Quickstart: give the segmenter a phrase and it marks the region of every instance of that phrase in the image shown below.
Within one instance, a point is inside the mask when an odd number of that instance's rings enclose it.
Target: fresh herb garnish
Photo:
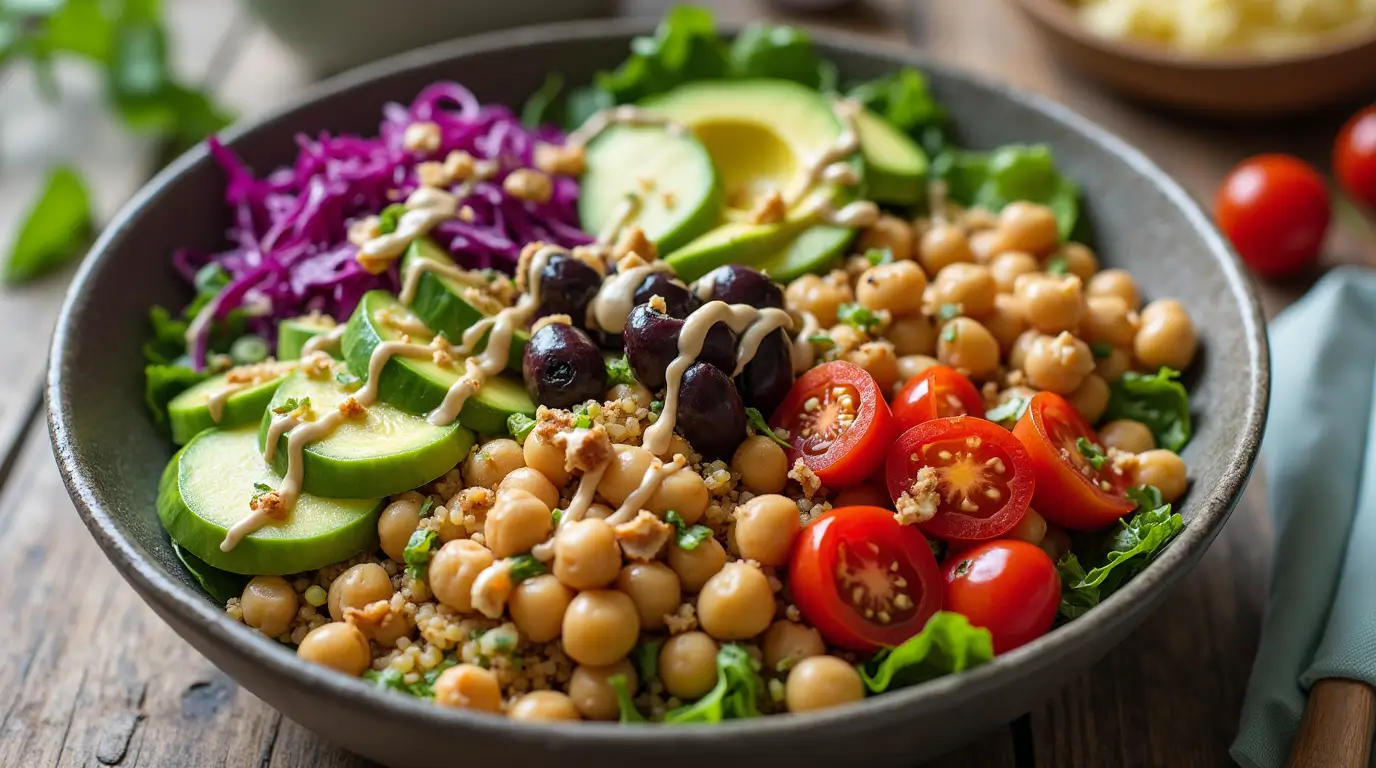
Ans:
[[[279,406],[272,409],[272,413],[280,415],[287,414],[300,409],[304,409],[310,407],[310,398],[306,397],[300,398],[293,397],[289,398]]]
[[[1060,276],[1066,276],[1069,272],[1069,263],[1067,258],[1061,255],[1058,255],[1048,260],[1045,270],[1048,274]]]
[[[1093,469],[1097,471],[1102,469],[1108,457],[1099,447],[1084,437],[1079,437],[1076,443],[1077,449],[1082,456],[1086,459]]]
[[[649,409],[652,413],[658,414],[662,412],[664,405],[663,401],[656,400],[651,402]]]
[[[881,324],[881,318],[871,310],[858,303],[843,303],[837,310],[837,319],[865,333],[869,333]]]
[[[620,711],[619,721],[623,723],[646,722],[646,718],[636,709],[625,675],[616,673],[608,678],[608,682],[614,690]]]
[[[1105,420],[1128,419],[1142,422],[1150,428],[1159,447],[1178,453],[1188,443],[1192,430],[1187,391],[1179,381],[1180,372],[1164,366],[1155,374],[1145,374],[1129,371],[1111,386],[1110,397],[1105,416]]]
[[[824,349],[828,349],[835,346],[835,342],[830,336],[823,334],[817,334],[812,336],[808,337],[808,341],[812,344],[816,345]]]
[[[735,644],[727,644],[722,646],[717,655],[717,685],[696,702],[672,710],[665,715],[664,724],[711,723],[729,719],[743,719],[759,716],[758,702],[765,689],[765,685],[758,671],[758,664],[744,648]]]
[[[379,215],[378,232],[381,234],[390,234],[396,231],[401,218],[408,210],[404,204],[396,203],[389,205],[382,210]]]
[[[986,413],[985,418],[990,421],[1001,423],[1018,421],[1026,411],[1029,402],[1027,398],[1014,396],[990,409]]]
[[[254,482],[253,487],[255,492],[251,499],[256,500],[261,498],[265,495],[274,491],[273,487],[261,482]]]
[[[342,371],[335,374],[335,381],[343,388],[351,391],[358,387],[363,382],[360,378],[347,371]]]
[[[661,648],[664,642],[664,638],[650,638],[635,645],[630,654],[631,660],[636,669],[640,680],[643,686],[658,676],[658,659]]]
[[[548,573],[548,569],[544,563],[530,554],[522,554],[510,558],[509,575],[513,584],[518,584],[528,579]]]
[[[575,417],[575,428],[588,429],[592,427],[592,420],[587,405],[580,405],[572,411]]]
[[[939,611],[928,620],[922,631],[896,647],[882,649],[869,661],[859,667],[862,680],[871,693],[879,693],[915,684],[982,665],[993,659],[992,637],[989,630],[971,625],[964,615],[947,611]]]
[[[944,323],[961,315],[962,309],[960,304],[952,303],[943,303],[938,307],[937,317],[940,322]]]
[[[1064,620],[1075,619],[1098,604],[1134,576],[1144,570],[1151,561],[1184,527],[1183,518],[1167,504],[1140,506],[1133,517],[1118,521],[1116,530],[1102,540],[1102,544],[1093,551],[1067,554],[1057,563],[1062,585],[1062,598],[1059,609],[1059,617]],[[1160,502],[1160,492],[1148,485],[1127,493],[1136,502]],[[1081,557],[1098,565],[1086,571],[1081,562]]]
[[[435,504],[433,497],[426,496],[419,509],[418,514],[419,518],[424,518],[430,515]]]
[[[685,550],[693,550],[706,540],[712,537],[712,530],[701,524],[689,526],[679,513],[671,509],[666,512],[665,521],[674,526],[677,532],[675,541],[679,548]]]
[[[759,410],[752,407],[747,407],[746,412],[748,424],[755,429],[756,433],[766,437],[784,448],[792,448],[791,444],[776,435],[767,423]]]
[[[935,157],[932,164],[932,175],[946,182],[949,199],[966,206],[982,208],[997,213],[1013,201],[1029,201],[1049,206],[1056,218],[1061,239],[1069,238],[1079,222],[1079,188],[1057,170],[1050,148],[1045,145],[1029,145],[1009,144],[987,152],[972,152],[948,150]]]
[[[552,525],[556,528],[560,525],[564,511],[560,508],[556,508],[551,511]]]
[[[638,384],[636,377],[627,357],[624,355],[618,358],[611,358],[606,361],[606,369],[609,387],[621,384],[629,386],[634,386]]]
[[[941,335],[941,339],[948,343],[953,343],[957,340],[959,333],[959,326],[953,322],[947,322],[942,331]]]
[[[519,443],[523,443],[536,425],[537,421],[526,414],[520,413],[512,413],[507,420],[507,429],[511,436]]]
[[[1112,345],[1106,342],[1101,341],[1090,344],[1091,353],[1095,359],[1105,359],[1111,356],[1113,349]]]
[[[414,579],[425,580],[433,548],[438,540],[438,535],[435,530],[419,529],[412,533],[404,550],[403,559],[409,573]]]
[[[894,262],[893,251],[889,248],[871,248],[866,251],[864,256],[869,263],[873,266],[877,266],[890,264]]]

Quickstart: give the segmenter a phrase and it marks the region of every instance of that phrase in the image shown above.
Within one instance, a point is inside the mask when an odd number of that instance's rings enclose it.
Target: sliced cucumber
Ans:
[[[893,127],[888,121],[868,110],[861,110],[856,117],[856,125],[866,169],[867,196],[878,203],[905,206],[919,204],[925,197],[925,180],[928,164],[926,153],[910,138]]]
[[[346,420],[325,437],[307,445],[303,452],[303,489],[307,492],[331,498],[369,498],[400,493],[428,483],[453,468],[465,457],[474,441],[473,433],[456,423],[442,427],[429,424],[423,417],[412,415],[381,401],[368,407],[366,416]],[[347,371],[341,362],[329,378],[311,378],[300,372],[288,377],[277,391],[262,419],[259,441],[263,449],[274,409],[289,400],[309,398],[312,411],[321,419],[335,410],[351,394],[332,377]],[[270,463],[277,472],[285,474],[288,462],[288,434],[281,435]]]
[[[290,370],[283,365],[280,375],[270,380],[235,392],[223,400],[218,420],[212,414],[211,399],[233,387],[228,382],[228,374],[216,375],[193,386],[173,398],[167,405],[173,441],[178,445],[184,445],[202,431],[216,427],[230,428],[255,423],[260,420],[274,393]]]
[[[457,344],[465,331],[488,314],[465,298],[477,289],[460,281],[432,272],[422,272],[417,280],[415,293],[410,304],[411,311],[434,333],[441,333]],[[429,260],[451,267],[455,265],[450,255],[428,238],[422,237],[413,241],[402,261],[401,273],[406,276],[415,260]],[[529,335],[522,329],[514,334],[508,368],[520,372],[522,354]]]
[[[277,346],[277,360],[298,360],[306,343],[316,336],[332,330],[338,325],[333,318],[317,314],[285,320],[279,324]]]
[[[448,391],[464,372],[463,360],[457,360],[451,365],[440,366],[428,359],[393,356],[382,369],[378,395],[383,401],[414,414],[425,415],[440,405]],[[354,375],[366,379],[373,350],[383,342],[400,340],[402,333],[393,327],[378,321],[378,312],[403,313],[407,311],[393,294],[378,290],[364,295],[348,324],[342,346],[345,359]],[[504,433],[509,415],[517,413],[534,415],[536,407],[519,380],[506,374],[488,378],[476,394],[467,400],[459,415],[459,424],[482,434]],[[411,334],[412,343],[427,344],[432,339]]]
[[[215,568],[239,574],[258,575],[299,573],[341,561],[377,547],[377,518],[385,499],[330,499],[302,493],[287,520],[269,524],[248,535],[227,553],[219,549],[228,529],[251,512],[249,505],[257,483],[275,487],[281,480],[260,457],[255,428],[243,427],[233,430],[211,429],[200,434],[173,458],[162,475],[157,504],[159,516],[170,537],[186,551]]]

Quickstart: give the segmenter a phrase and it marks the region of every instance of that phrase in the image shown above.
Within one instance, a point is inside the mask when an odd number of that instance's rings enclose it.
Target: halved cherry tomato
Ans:
[[[1368,212],[1376,216],[1376,104],[1360,111],[1344,126],[1335,142],[1333,162],[1334,175],[1347,193],[1356,201],[1366,207]]]
[[[908,507],[927,519],[918,524],[926,534],[953,541],[975,541],[993,538],[1007,532],[1021,520],[1033,498],[1034,478],[1027,451],[1006,429],[984,419],[970,416],[959,416],[928,421],[903,433],[891,448],[887,461],[887,486],[901,515]]]
[[[985,543],[949,557],[943,567],[946,584],[943,604],[946,609],[966,615],[972,625],[988,629],[992,636],[994,653],[1000,654],[1025,644],[1045,634],[1053,624],[1061,598],[1061,585],[1056,566],[1042,549],[1027,542],[1012,540],[998,540]]]
[[[969,379],[952,368],[940,365],[930,367],[908,382],[895,397],[891,406],[899,431],[905,431],[916,425],[933,419],[963,415],[983,416],[985,412],[983,398]]]
[[[1331,210],[1327,189],[1322,178],[1314,168],[1304,161],[1288,155],[1268,154],[1249,158],[1232,170],[1220,186],[1215,199],[1216,222],[1252,270],[1263,277],[1282,277],[1300,272],[1316,260],[1330,222]]]
[[[892,512],[877,507],[855,506],[836,508],[814,520],[801,530],[790,559],[789,581],[793,599],[806,621],[818,629],[829,643],[861,653],[896,646],[921,631],[930,617],[941,608],[943,585],[937,564],[925,537],[915,527],[898,524]]]
[[[869,477],[882,462],[893,435],[892,415],[882,392],[872,376],[862,368],[849,362],[835,361],[811,369],[797,380],[783,402],[773,415],[770,425],[788,430],[792,447],[787,453],[790,467],[801,458],[827,488],[836,489],[860,483]]]
[[[1025,412],[1014,427],[1013,434],[1026,447],[1036,481],[1033,503],[1038,512],[1049,521],[1071,529],[1086,530],[1109,524],[1132,511],[1135,505],[1123,495],[1130,479],[1109,461],[1101,461],[1098,470],[1094,466],[1095,460],[1083,453],[1079,442],[1082,437],[1091,446],[1101,449],[1102,443],[1096,433],[1077,411],[1062,397],[1050,392],[1040,392],[1031,399]]]

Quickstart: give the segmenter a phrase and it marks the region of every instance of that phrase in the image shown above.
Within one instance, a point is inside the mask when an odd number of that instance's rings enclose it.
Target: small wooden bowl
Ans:
[[[1282,56],[1234,55],[1203,57],[1137,42],[1108,39],[1085,28],[1075,8],[1065,0],[1014,0],[1050,44],[1052,52],[1088,74],[1128,95],[1177,108],[1220,116],[1270,116],[1328,106],[1376,93],[1376,33],[1336,37],[1320,48]]]

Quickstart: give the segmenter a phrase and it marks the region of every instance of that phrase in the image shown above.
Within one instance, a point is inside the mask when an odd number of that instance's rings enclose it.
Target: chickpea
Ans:
[[[904,261],[912,258],[914,241],[912,228],[906,221],[895,216],[883,213],[876,222],[863,230],[859,238],[858,249],[862,252],[875,248],[889,250],[896,261]]]
[[[552,509],[559,504],[559,492],[555,485],[539,471],[529,467],[520,467],[509,473],[497,486],[498,498],[502,497],[503,493],[512,490],[523,491],[536,497],[545,505],[546,509]]]
[[[638,689],[638,676],[634,667],[628,660],[623,659],[611,665],[599,667],[579,664],[573,671],[568,687],[568,695],[581,715],[589,720],[618,720],[620,709],[615,690],[610,682],[610,678],[617,675],[622,676],[631,695],[635,695]]]
[[[523,448],[513,440],[505,438],[490,441],[481,445],[477,451],[471,452],[464,462],[462,468],[462,476],[469,486],[479,486],[494,490],[502,479],[513,470],[526,465],[523,454]]]
[[[1115,347],[1130,348],[1137,333],[1139,324],[1138,314],[1130,310],[1120,297],[1113,296],[1091,296],[1086,299],[1083,321],[1083,335],[1088,342],[1104,342]]]
[[[699,592],[711,577],[721,571],[726,562],[726,553],[724,547],[714,538],[706,538],[693,549],[685,550],[678,546],[677,542],[672,541],[667,558],[668,564],[679,577],[683,588],[687,592]]]
[[[1101,271],[1097,273],[1087,281],[1085,291],[1087,296],[1116,296],[1124,301],[1129,310],[1138,310],[1141,305],[1140,293],[1131,274],[1125,270],[1113,268]]]
[[[409,637],[415,628],[414,620],[403,613],[395,613],[389,612],[380,623],[362,629],[365,636],[384,648],[394,648],[398,639],[404,636]]]
[[[519,721],[536,722],[571,721],[581,720],[581,716],[572,699],[562,692],[547,690],[538,690],[524,694],[513,702],[507,714],[510,719]]]
[[[998,371],[1000,352],[999,343],[990,331],[977,321],[967,317],[958,317],[949,321],[943,326],[937,352],[937,358],[942,363],[962,371],[972,378],[981,380],[990,378]]]
[[[606,400],[614,402],[628,399],[634,402],[638,408],[649,408],[653,400],[653,395],[646,387],[638,383],[632,384],[621,383],[614,386],[606,392]]]
[[[931,318],[922,314],[914,314],[893,320],[883,332],[883,337],[893,345],[895,353],[900,356],[915,355],[929,355],[935,352],[937,340],[937,329]]]
[[[977,231],[993,229],[998,226],[998,218],[993,212],[981,207],[972,207],[960,212],[957,218],[960,225],[971,231]]]
[[[838,271],[824,278],[810,274],[797,278],[786,287],[786,305],[796,310],[813,314],[821,326],[828,327],[836,323],[837,311],[841,304],[854,301],[854,296],[843,271]]]
[[[1142,453],[1137,456],[1136,466],[1132,473],[1134,485],[1153,485],[1160,490],[1164,502],[1173,503],[1183,495],[1187,486],[1186,464],[1176,453],[1163,449],[1154,449]]]
[[[1099,431],[1100,438],[1105,447],[1109,447],[1131,453],[1143,453],[1156,449],[1155,438],[1149,427],[1141,422],[1129,419],[1118,419],[1105,424]]]
[[[402,498],[391,502],[384,509],[378,519],[378,530],[380,546],[390,559],[398,563],[404,563],[404,551],[419,523],[421,502],[411,498]]]
[[[1036,545],[1040,545],[1047,532],[1047,524],[1044,518],[1030,506],[1019,521],[1005,536],[1008,538],[1021,540]]]
[[[1003,253],[1013,250],[1021,250],[1011,245],[1001,229],[991,229],[975,232],[969,236],[969,245],[975,259],[979,263],[988,263],[995,257]]]
[[[1110,389],[1106,380],[1091,372],[1085,377],[1080,385],[1068,395],[1067,399],[1090,424],[1097,422],[1103,415],[1107,408],[1110,395]]]
[[[1096,361],[1095,373],[1106,381],[1111,383],[1119,380],[1131,366],[1131,356],[1129,352],[1115,347],[1109,351],[1109,355]]]
[[[698,599],[697,612],[701,628],[713,637],[724,640],[738,640],[750,638],[763,632],[772,621],[775,611],[774,596],[767,579],[759,569],[742,562],[733,562],[727,564],[704,585]]]
[[[526,465],[537,470],[556,486],[563,486],[569,482],[571,475],[565,468],[565,451],[554,444],[551,437],[545,435],[544,430],[536,429],[527,436],[523,446],[523,458]]]
[[[1069,534],[1065,530],[1053,525],[1048,524],[1043,538],[1039,545],[1050,557],[1054,562],[1058,562],[1062,557],[1070,551],[1072,544]]]
[[[784,496],[771,494],[754,497],[737,508],[735,513],[734,534],[736,543],[742,558],[753,560],[767,566],[780,566],[786,564],[792,544],[800,529],[798,504]]]
[[[850,663],[833,656],[820,655],[804,659],[790,670],[785,687],[785,702],[789,711],[795,713],[818,710],[860,701],[864,696],[864,687],[858,672]]]
[[[589,517],[562,525],[556,535],[554,542],[553,574],[564,584],[578,590],[601,588],[610,584],[616,579],[621,567],[621,551],[613,528],[603,519]]]
[[[1017,278],[1026,274],[1033,274],[1040,271],[1040,265],[1035,257],[1025,251],[1006,251],[990,259],[989,268],[999,292],[1004,293],[1014,293]]]
[[[525,553],[548,538],[553,528],[551,508],[534,495],[523,490],[510,489],[497,495],[496,502],[487,514],[484,526],[484,535],[486,544],[496,557],[503,558]]]
[[[886,490],[868,483],[852,486],[841,491],[832,501],[832,507],[837,508],[848,506],[875,506],[883,508],[892,508],[893,504]]]
[[[1064,332],[1055,337],[1040,336],[1032,343],[1023,361],[1023,370],[1030,384],[1034,387],[1064,395],[1072,393],[1083,383],[1085,376],[1094,370],[1095,363],[1091,352],[1086,344],[1070,334]]]
[[[634,601],[625,593],[614,590],[587,590],[575,595],[564,615],[562,629],[562,645],[566,654],[578,663],[599,666],[609,665],[626,657],[636,643],[639,634],[640,620]]]
[[[457,539],[446,543],[432,555],[427,571],[428,583],[431,591],[439,602],[461,613],[472,612],[471,591],[474,581],[480,573],[495,562],[494,554],[482,545],[469,539]]]
[[[1084,281],[1088,281],[1098,270],[1098,261],[1093,251],[1082,243],[1074,242],[1066,242],[1056,251],[1056,256],[1065,260],[1068,273],[1077,277]]]
[[[761,435],[747,437],[736,450],[731,460],[731,469],[741,475],[742,484],[754,494],[780,493],[786,485],[788,468],[787,457],[783,449],[772,440]]]
[[[646,508],[657,515],[663,515],[672,508],[690,525],[696,523],[708,507],[710,496],[703,477],[690,468],[686,467],[666,477],[646,504]]]
[[[996,340],[1002,353],[1008,353],[1020,337],[1028,328],[1024,302],[1015,295],[1001,293],[996,296],[993,311],[981,319],[982,323]]]
[[[992,311],[997,290],[997,285],[989,268],[981,264],[955,263],[943,268],[937,275],[933,283],[935,304],[955,304],[960,306],[964,314],[977,318],[985,315]]]
[[[902,384],[915,377],[927,369],[940,363],[935,358],[922,354],[906,355],[898,358],[899,384]]]
[[[345,610],[349,608],[360,609],[378,600],[390,600],[394,593],[390,578],[385,569],[374,563],[363,563],[351,567],[333,581],[328,589],[328,605],[330,616],[336,621],[343,621],[345,617]]]
[[[659,657],[659,675],[669,694],[685,700],[694,700],[703,696],[717,684],[718,672],[716,661],[718,650],[717,643],[706,633],[699,631],[691,631],[673,636],[663,644]]]
[[[936,275],[949,264],[975,261],[975,255],[964,230],[960,226],[944,223],[935,223],[922,235],[918,259],[928,275]]]
[[[435,702],[442,706],[453,708],[462,708],[495,713],[502,712],[502,695],[499,681],[493,672],[473,664],[461,663],[443,671],[433,685]]]
[[[675,613],[682,601],[681,583],[676,573],[662,562],[630,563],[621,570],[616,582],[616,588],[630,596],[639,614],[641,628],[645,630],[659,630],[665,627],[665,615]]]
[[[762,638],[763,663],[767,670],[781,671],[780,664],[792,665],[804,659],[825,654],[825,645],[816,629],[794,622],[782,619],[772,623]]]
[[[1010,248],[1029,252],[1038,255],[1046,254],[1056,248],[1060,240],[1058,223],[1052,210],[1044,205],[1023,201],[1016,201],[1004,207],[999,216],[999,229]]]
[[[298,611],[298,598],[292,586],[280,576],[256,576],[245,586],[240,601],[244,623],[257,629],[264,634],[274,638],[290,632]]]
[[[637,446],[613,445],[615,454],[609,463],[598,485],[597,493],[614,507],[622,504],[629,495],[637,489],[650,469],[653,456],[647,449]]]
[[[1059,276],[1037,274],[1018,278],[1015,294],[1024,301],[1028,321],[1032,327],[1045,334],[1054,334],[1064,331],[1072,331],[1077,328],[1084,314],[1084,298],[1080,279],[1072,275]]]
[[[835,350],[839,353],[850,351],[869,341],[869,335],[848,324],[838,324],[827,330],[825,334],[832,340]]]
[[[1008,353],[1008,367],[1015,369],[1023,369],[1027,354],[1038,339],[1044,336],[1032,328],[1021,334],[1014,342]]]
[[[353,676],[361,675],[370,667],[371,651],[367,639],[360,630],[350,624],[342,622],[331,622],[313,629],[302,639],[297,649],[298,657]]]
[[[563,584],[552,574],[544,574],[524,580],[515,586],[508,600],[508,610],[518,630],[532,642],[541,643],[552,641],[559,636],[564,615],[575,594],[573,590]]]
[[[1133,342],[1134,355],[1140,364],[1151,369],[1167,366],[1180,370],[1187,368],[1193,359],[1198,348],[1198,337],[1193,322],[1180,302],[1170,299],[1161,299],[1148,304],[1141,312],[1141,326]]]
[[[867,342],[846,353],[842,357],[866,370],[874,379],[882,391],[891,391],[894,384],[899,378],[897,356],[892,345],[885,342]]]
[[[921,312],[921,297],[929,282],[918,263],[910,261],[897,261],[893,263],[871,267],[862,274],[855,288],[856,299],[859,303],[872,310],[888,310],[894,318]]]

